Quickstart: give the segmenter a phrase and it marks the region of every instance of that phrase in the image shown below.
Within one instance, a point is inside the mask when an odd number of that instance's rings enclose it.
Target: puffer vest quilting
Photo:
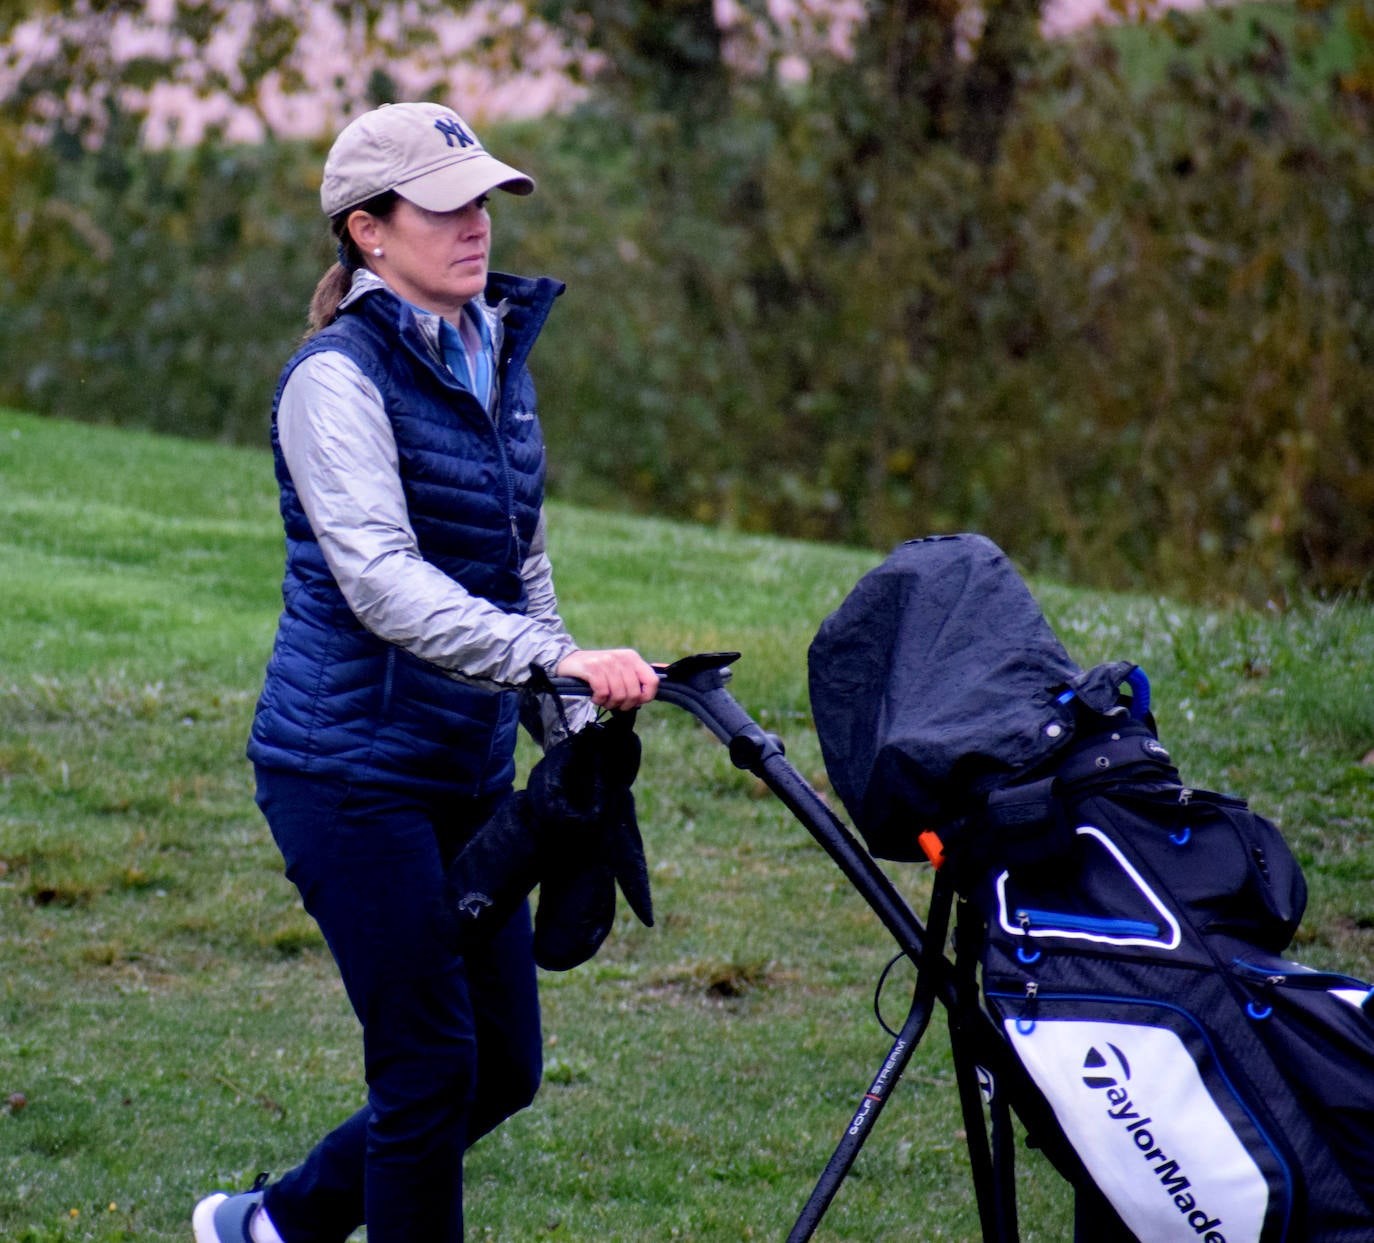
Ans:
[[[511,782],[518,707],[514,695],[465,684],[367,631],[350,610],[322,555],[281,453],[275,417],[285,381],[304,358],[327,349],[344,353],[378,387],[396,439],[402,484],[421,555],[469,591],[509,612],[525,611],[522,571],[543,500],[544,448],[526,358],[562,285],[556,281],[491,275],[486,294],[491,304],[506,300],[498,408],[494,418],[431,354],[408,306],[384,289],[367,292],[303,345],[284,369],[273,404],[272,439],[286,539],[283,609],[247,752],[256,764],[348,779],[488,793]]]

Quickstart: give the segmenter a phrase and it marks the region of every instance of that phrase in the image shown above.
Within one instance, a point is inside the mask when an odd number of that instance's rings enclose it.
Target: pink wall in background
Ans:
[[[315,137],[336,131],[347,119],[339,99],[361,100],[373,68],[385,69],[405,95],[419,95],[441,80],[445,98],[478,126],[492,118],[539,115],[575,102],[581,92],[565,71],[570,61],[518,5],[502,0],[480,0],[432,24],[433,46],[393,59],[366,52],[360,31],[343,23],[331,5],[304,0],[271,0],[272,8],[295,23],[301,32],[294,69],[305,83],[304,91],[284,90],[279,76],[268,75],[251,106],[211,87],[217,74],[233,89],[244,86],[239,60],[255,7],[246,0],[231,0],[223,21],[196,62],[189,39],[178,44],[170,29],[174,0],[145,0],[141,10],[88,18],[82,37],[107,42],[116,59],[181,52],[187,65],[180,81],[159,83],[145,92],[130,92],[132,102],[146,102],[150,111],[144,140],[152,146],[198,142],[210,127],[219,127],[231,141],[255,142],[270,131],[281,137]],[[790,33],[781,71],[798,80],[806,76],[808,51],[842,50],[865,9],[862,0],[769,0],[773,17]],[[7,45],[0,47],[0,95],[25,64],[57,44],[46,18],[18,25]],[[1053,38],[1100,20],[1116,20],[1106,0],[1046,0],[1043,28]],[[738,0],[715,0],[730,52],[748,63],[753,41]],[[463,54],[490,33],[519,46],[522,60],[519,72]],[[398,0],[379,29],[384,37],[399,38],[403,24],[421,22],[413,0]],[[99,100],[75,93],[62,104],[69,110],[95,107]],[[1139,11],[1159,0],[1115,0]],[[1170,7],[1194,7],[1206,0],[1170,0]],[[977,11],[970,11],[970,27],[977,29]]]

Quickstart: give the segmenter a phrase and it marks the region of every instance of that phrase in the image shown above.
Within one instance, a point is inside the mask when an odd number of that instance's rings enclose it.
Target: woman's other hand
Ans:
[[[554,672],[559,676],[574,677],[585,681],[591,689],[593,702],[600,706],[620,711],[628,711],[649,702],[656,694],[659,678],[654,669],[633,649],[609,649],[605,650],[576,650],[562,659]]]

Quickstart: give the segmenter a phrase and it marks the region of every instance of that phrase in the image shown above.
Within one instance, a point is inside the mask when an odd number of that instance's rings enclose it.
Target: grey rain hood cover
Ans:
[[[1036,602],[1005,554],[985,536],[959,535],[906,542],[866,576],[821,627],[808,652],[811,704],[828,776],[873,854],[894,859],[922,859],[917,833],[957,814],[973,792],[1037,769],[1072,738],[1077,713],[1072,699],[1104,715],[1116,706],[1118,688],[1135,666],[1124,661],[1082,672],[1055,636]]]

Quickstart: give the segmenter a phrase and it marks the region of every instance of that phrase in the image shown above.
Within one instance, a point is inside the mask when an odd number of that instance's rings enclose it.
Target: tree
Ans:
[[[1175,14],[1154,28],[1156,67],[1127,68],[1122,35],[1047,45],[1039,37],[1040,0],[871,0],[858,7],[797,0],[786,19],[771,0],[527,0],[500,8],[474,37],[489,61],[523,69],[553,46],[585,101],[529,143],[547,193],[501,221],[501,233],[532,266],[573,276],[553,337],[555,484],[581,499],[615,499],[704,521],[882,546],[936,530],[981,529],[1032,565],[1114,586],[1161,580],[1185,589],[1268,594],[1296,585],[1351,586],[1365,573],[1374,529],[1374,332],[1370,217],[1374,210],[1374,0],[1312,0],[1283,31],[1271,11],[1238,6],[1201,19]],[[128,155],[147,91],[173,80],[195,91],[224,85],[269,121],[272,93],[298,90],[313,66],[308,19],[323,11],[347,31],[352,71],[324,84],[338,116],[400,92],[415,97],[443,78],[439,19],[480,6],[365,0],[321,6],[301,0],[160,0],[165,9],[64,0],[43,10],[55,34],[42,48],[12,37],[0,143],[16,206],[1,222],[0,271],[12,292],[14,365],[58,392],[110,383],[115,369],[73,355],[97,343],[105,360],[132,348],[179,361],[182,382],[123,403],[150,421],[184,424],[200,360],[234,352],[162,301],[149,323],[114,311],[122,291],[173,286],[177,307],[209,307],[223,282],[257,280],[227,252],[114,245],[112,227],[276,239],[274,274],[299,258],[314,229],[305,174],[274,146],[141,164]],[[68,295],[94,274],[110,301],[110,322],[63,334],[50,321],[98,303]],[[159,15],[176,37],[120,59],[139,23]],[[246,14],[244,54],[219,62],[215,41],[233,13]],[[273,187],[269,210],[251,200],[253,179]],[[424,53],[421,78],[407,77],[403,53]],[[156,227],[145,219],[149,197],[167,208]],[[12,36],[21,14],[10,4],[0,18]],[[288,224],[284,204],[300,201],[303,224]],[[253,286],[264,308],[280,294]]]

